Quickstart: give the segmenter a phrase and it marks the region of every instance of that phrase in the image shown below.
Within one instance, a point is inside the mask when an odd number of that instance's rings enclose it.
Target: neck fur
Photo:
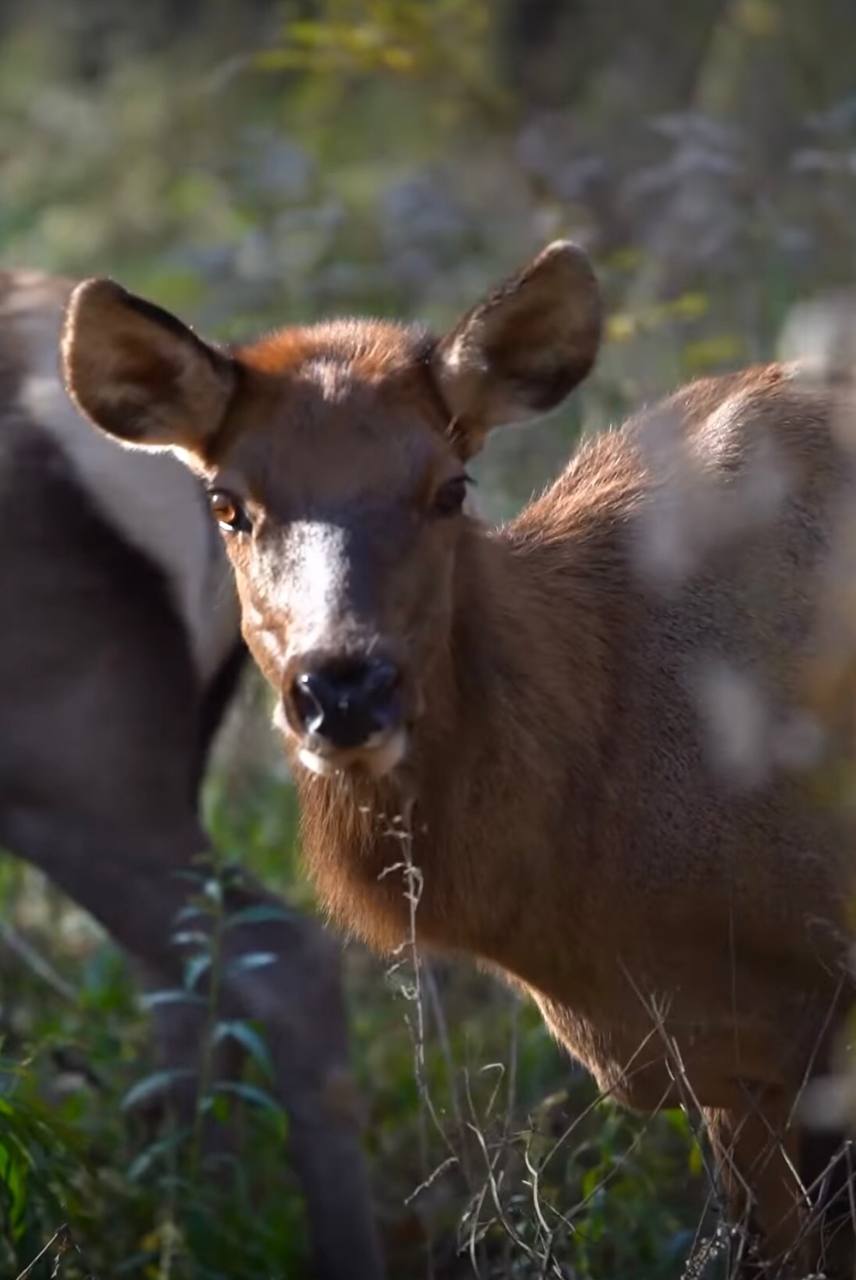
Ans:
[[[567,477],[512,524],[494,532],[473,521],[462,536],[456,573],[456,603],[451,642],[429,673],[427,707],[415,729],[408,759],[388,780],[300,777],[305,856],[324,902],[335,919],[379,950],[393,950],[410,935],[407,864],[419,867],[422,894],[416,914],[416,939],[433,946],[473,953],[537,986],[540,968],[555,969],[555,955],[541,955],[551,933],[544,913],[557,912],[563,931],[581,927],[586,881],[587,832],[601,786],[600,760],[613,698],[613,658],[621,592],[603,584],[617,549],[607,526],[592,529]]]

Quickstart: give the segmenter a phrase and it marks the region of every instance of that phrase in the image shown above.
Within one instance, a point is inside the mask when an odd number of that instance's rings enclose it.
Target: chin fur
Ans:
[[[404,757],[407,749],[407,734],[403,728],[389,736],[385,736],[375,744],[370,741],[363,747],[356,751],[326,755],[305,745],[298,748],[298,759],[303,766],[315,774],[326,777],[355,770],[365,771],[378,780],[394,770]]]

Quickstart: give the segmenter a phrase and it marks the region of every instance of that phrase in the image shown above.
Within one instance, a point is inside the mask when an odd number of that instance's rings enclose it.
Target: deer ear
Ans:
[[[469,312],[439,343],[434,356],[434,372],[441,392],[455,420],[458,437],[468,456],[478,450],[487,431],[494,426],[519,422],[557,406],[588,373],[596,358],[601,334],[600,291],[592,268],[586,254],[572,242],[558,241],[548,246],[518,274],[506,281]]]
[[[160,308],[133,295],[108,279],[91,279],[79,285],[72,294],[66,314],[62,340],[63,367],[67,389],[80,409],[94,424],[127,445],[160,449],[173,447],[203,455],[222,423],[236,381],[233,361],[197,337],[187,326]]]

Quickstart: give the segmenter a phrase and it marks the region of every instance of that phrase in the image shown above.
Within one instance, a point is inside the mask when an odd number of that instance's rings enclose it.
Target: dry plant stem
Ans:
[[[541,1162],[540,1167],[542,1171],[551,1160],[555,1157],[559,1150],[573,1134],[577,1128],[597,1107],[602,1101],[610,1096],[610,1090],[599,1093],[571,1122],[556,1140],[550,1150]],[[634,1069],[634,1064],[655,1034],[653,1030],[645,1038],[632,1056],[625,1065],[621,1073],[624,1078],[632,1078],[636,1070],[641,1070],[645,1064],[641,1064],[638,1068]]]
[[[845,1183],[847,1190],[850,1219],[849,1230],[856,1230],[856,1192],[853,1185],[852,1142],[848,1141],[841,1150],[832,1156],[825,1167],[806,1190],[809,1204],[812,1191],[821,1188],[826,1180],[834,1171],[836,1164],[841,1160],[846,1160],[848,1168]],[[807,1214],[801,1229],[794,1243],[793,1252],[797,1254],[800,1247],[817,1227],[821,1215],[814,1211]],[[836,1231],[845,1229],[846,1224],[841,1222]]]
[[[428,997],[446,1067],[448,1086],[455,1126],[458,1135],[459,1153],[457,1162],[460,1166],[468,1191],[473,1189],[473,1172],[470,1166],[463,1118],[458,1090],[457,1072],[445,1015],[435,977],[430,965],[426,964],[424,968],[424,984]]]
[[[69,1252],[73,1252],[82,1257],[67,1224],[62,1224],[38,1254],[25,1269],[18,1274],[15,1280],[29,1280],[36,1266],[50,1254],[55,1252],[54,1263],[51,1274],[53,1280],[60,1275],[60,1267],[64,1256]],[[86,1280],[95,1280],[91,1273],[87,1273]]]
[[[414,800],[408,796],[402,806],[402,812],[393,818],[390,833],[398,840],[402,853],[402,860],[383,869],[380,878],[400,870],[404,881],[404,896],[408,906],[408,936],[395,952],[396,960],[389,972],[394,974],[400,965],[399,956],[406,954],[412,970],[412,984],[401,983],[402,994],[414,1005],[414,1016],[406,1017],[414,1048],[414,1070],[420,1101],[419,1129],[423,1180],[408,1199],[413,1200],[418,1192],[431,1184],[438,1175],[437,1171],[429,1172],[427,1115],[450,1152],[449,1161],[458,1159],[437,1113],[428,1088],[425,1067],[425,1025],[421,959],[416,938],[416,918],[423,887],[423,872],[413,862],[412,849],[413,842],[412,825]],[[426,1231],[426,1277],[430,1280],[434,1277],[432,1240]]]
[[[662,1109],[671,1091],[671,1085],[664,1092],[654,1109],[647,1116],[644,1124],[627,1148],[617,1160],[611,1169],[597,1185],[577,1203],[570,1212],[570,1217],[579,1214],[608,1184],[621,1169],[624,1164],[638,1147],[645,1136],[654,1118]]]
[[[519,1038],[520,1004],[515,999],[513,1009],[509,1040],[508,1064],[506,1074],[507,1093],[506,1098],[506,1109],[504,1121],[504,1136],[506,1140],[510,1134],[516,1099]]]
[[[498,1145],[495,1153],[491,1156],[478,1118],[467,1075],[466,1080],[466,1094],[472,1121],[467,1124],[473,1134],[484,1158],[486,1174],[484,1188],[478,1200],[478,1209],[489,1193],[498,1220],[507,1236],[522,1253],[532,1261],[541,1264],[541,1274],[545,1276],[551,1274],[562,1280],[562,1271],[553,1258],[553,1231],[549,1233],[545,1250],[541,1254],[532,1248],[519,1234],[507,1217],[500,1194],[501,1174],[497,1177],[496,1168],[504,1149],[504,1143]],[[479,1221],[475,1213],[471,1229],[471,1258]]]
[[[828,1011],[805,1069],[801,1083],[790,1110],[787,1121],[789,1125],[794,1121],[796,1113],[812,1075],[821,1048],[831,1029],[837,1005],[844,989],[845,984],[848,980],[848,975],[842,972],[837,986],[833,994]]]
[[[719,1193],[716,1183],[712,1178],[706,1164],[706,1172],[708,1176],[708,1189],[688,1253],[681,1280],[693,1280],[693,1277],[700,1276],[707,1261],[717,1256],[722,1247],[721,1234],[723,1230],[723,1215],[721,1210]],[[715,1204],[720,1222],[715,1235],[706,1239],[702,1239],[702,1232],[707,1214]],[[700,1148],[704,1160],[704,1148]]]
[[[665,1029],[665,1011],[653,997],[647,997],[640,989],[630,973],[625,969],[625,974],[633,989],[652,1021],[654,1031],[663,1043],[666,1064],[680,1100],[681,1107],[689,1118],[703,1115],[702,1106],[689,1080],[678,1045]],[[738,1276],[750,1241],[749,1218],[753,1199],[752,1192],[743,1174],[731,1157],[730,1153],[723,1151],[722,1158],[727,1161],[730,1175],[740,1186],[746,1207],[742,1221],[733,1225],[729,1235],[729,1242],[737,1240],[736,1254],[728,1274]],[[736,1143],[749,1117],[748,1111],[732,1134],[732,1150]],[[718,1186],[718,1180],[706,1158],[705,1167],[712,1186]]]
[[[427,1178],[418,1184],[402,1203],[407,1207],[416,1200],[421,1193],[429,1189],[445,1172],[459,1164],[457,1156],[450,1156],[437,1165]]]
[[[67,1228],[64,1224],[56,1232],[38,1254],[24,1270],[19,1273],[15,1280],[28,1280],[37,1264],[51,1252],[54,1247],[60,1248],[66,1235]]]
[[[533,1164],[528,1147],[523,1152],[525,1166],[530,1175],[530,1187],[532,1194],[533,1211],[540,1227],[547,1237],[551,1234],[551,1229],[545,1217],[541,1202],[540,1191],[540,1169]]]
[[[515,1000],[513,1008],[509,1041],[508,1068],[505,1076],[506,1082],[506,1105],[503,1123],[502,1143],[507,1144],[511,1141],[511,1130],[516,1098],[520,1004]],[[504,1270],[509,1275],[512,1267],[512,1241],[507,1238],[505,1243]],[[528,1165],[528,1152],[524,1149],[524,1159]]]

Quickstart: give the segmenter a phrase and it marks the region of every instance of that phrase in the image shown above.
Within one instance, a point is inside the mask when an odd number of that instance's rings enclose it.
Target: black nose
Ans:
[[[374,734],[394,728],[401,719],[399,691],[400,671],[393,663],[385,659],[367,659],[346,662],[329,662],[316,668],[300,672],[294,679],[292,689],[293,704],[299,720],[306,732],[319,736],[337,748],[346,749],[361,746]]]

